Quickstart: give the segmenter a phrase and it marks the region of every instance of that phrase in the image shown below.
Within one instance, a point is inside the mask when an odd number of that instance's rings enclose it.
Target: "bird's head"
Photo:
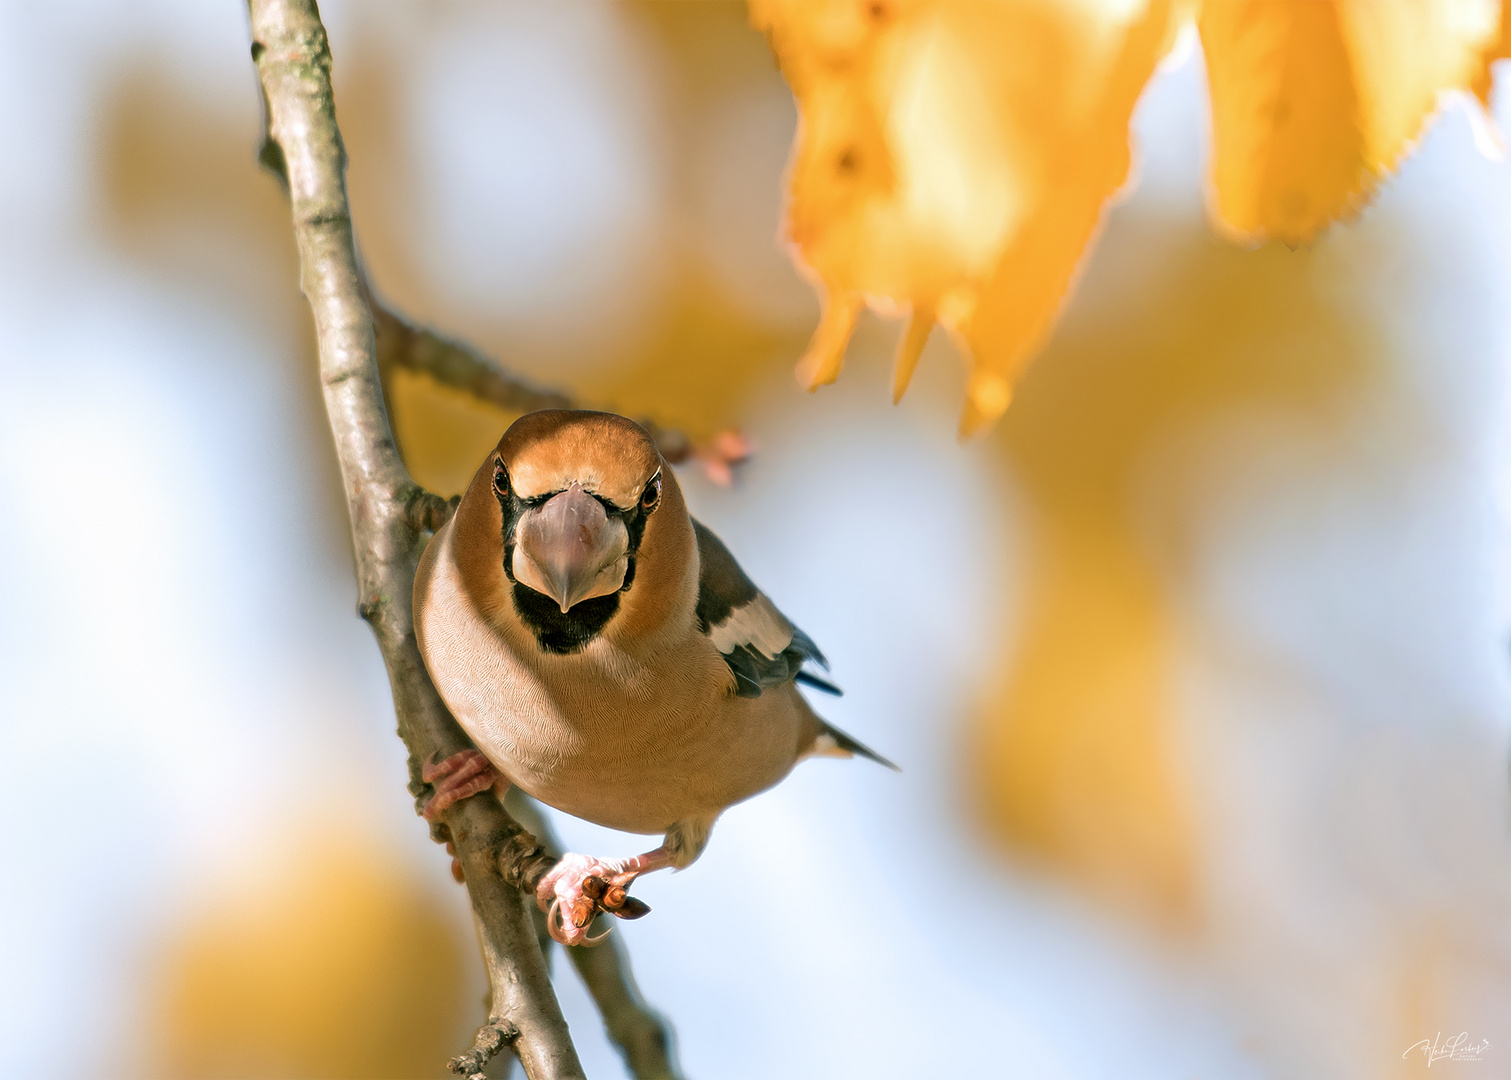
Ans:
[[[512,608],[549,652],[573,652],[591,640],[620,609],[620,597],[635,583],[642,542],[668,490],[676,487],[653,440],[641,426],[615,414],[549,409],[525,415],[510,427],[475,478],[458,512],[459,528],[471,534],[471,546],[482,545],[494,561],[488,575],[509,592]]]

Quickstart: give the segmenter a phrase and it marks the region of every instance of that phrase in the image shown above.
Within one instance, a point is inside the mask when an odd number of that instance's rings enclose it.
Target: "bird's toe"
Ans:
[[[638,874],[617,860],[602,860],[570,852],[540,881],[536,893],[537,905],[548,914],[548,929],[553,939],[565,945],[592,945],[603,939],[606,933],[590,937],[588,930],[598,912],[607,912],[621,918],[638,918],[649,912],[649,905],[629,895],[627,890]]]
[[[423,808],[422,815],[429,821],[437,821],[445,810],[461,800],[491,789],[500,791],[508,787],[505,779],[482,753],[475,749],[467,749],[451,756],[438,763],[426,763],[422,770],[422,780],[434,786],[434,792]]]

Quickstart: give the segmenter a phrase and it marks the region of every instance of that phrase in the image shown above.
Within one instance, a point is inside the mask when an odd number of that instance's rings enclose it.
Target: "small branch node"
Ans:
[[[488,1022],[478,1030],[472,1049],[449,1060],[448,1070],[468,1080],[486,1080],[485,1069],[487,1062],[520,1036],[520,1031],[515,1025],[501,1018],[490,1017]]]
[[[400,494],[406,522],[416,533],[437,531],[451,518],[460,502],[459,494],[448,499],[426,490],[416,485],[406,492]]]
[[[391,602],[391,598],[388,594],[380,593],[375,596],[369,597],[358,603],[358,614],[362,619],[370,624],[374,624],[386,606]]]
[[[499,870],[505,881],[533,898],[540,881],[558,861],[556,857],[549,854],[544,850],[535,836],[522,830],[504,841],[500,847],[498,859]]]
[[[358,376],[362,374],[360,370],[355,368],[335,372],[323,380],[324,386],[331,388],[339,385],[350,379]]]

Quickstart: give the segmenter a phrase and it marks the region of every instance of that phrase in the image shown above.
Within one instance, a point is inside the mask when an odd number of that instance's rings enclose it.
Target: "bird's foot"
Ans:
[[[539,882],[536,893],[537,904],[547,915],[548,931],[553,939],[564,945],[596,945],[609,931],[590,937],[588,929],[600,911],[625,919],[637,919],[650,912],[649,906],[626,892],[640,874],[660,867],[643,855],[623,860],[601,859],[569,852]]]
[[[422,780],[435,786],[435,790],[423,809],[422,814],[427,821],[436,822],[444,811],[461,800],[507,782],[483,754],[475,749],[469,749],[454,754],[438,763],[427,763],[422,770]]]
[[[508,789],[508,782],[494,767],[483,754],[475,749],[469,749],[457,753],[438,763],[427,763],[422,768],[422,779],[436,788],[422,810],[422,816],[434,825],[446,809],[463,799],[492,788],[501,796]],[[452,856],[451,871],[453,877],[459,884],[465,881],[460,861],[456,856],[455,847],[447,833],[446,850]]]

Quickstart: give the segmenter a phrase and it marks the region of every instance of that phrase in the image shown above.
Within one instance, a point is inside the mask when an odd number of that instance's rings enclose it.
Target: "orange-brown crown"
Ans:
[[[638,504],[646,485],[664,463],[654,442],[643,427],[617,414],[577,410],[545,410],[523,415],[507,430],[496,449],[507,471],[511,490],[525,500],[560,491],[575,483],[626,510]]]

